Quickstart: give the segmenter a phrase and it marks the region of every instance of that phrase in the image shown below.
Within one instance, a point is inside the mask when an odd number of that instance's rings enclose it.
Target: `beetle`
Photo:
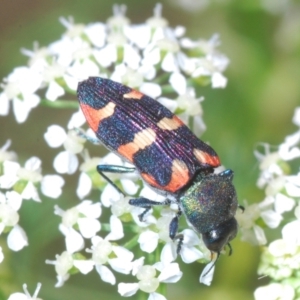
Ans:
[[[134,168],[112,165],[97,165],[97,171],[119,191],[123,192],[103,173],[124,173],[138,171],[144,182],[160,194],[166,196],[165,201],[159,202],[142,197],[129,200],[130,205],[145,208],[139,217],[141,221],[145,215],[154,205],[169,205],[174,202],[178,204],[178,212],[169,225],[169,235],[172,240],[179,239],[177,250],[179,254],[183,239],[183,235],[177,234],[179,218],[183,213],[194,228],[201,235],[205,245],[211,251],[211,255],[216,254],[218,258],[222,249],[228,244],[231,253],[230,241],[236,236],[238,227],[235,215],[238,207],[243,208],[238,205],[236,191],[233,185],[233,171],[228,169],[218,174],[213,172],[220,164],[220,160],[216,152],[208,145],[196,137],[188,127],[175,115],[160,103],[136,90],[108,79],[97,77],[91,77],[79,83],[77,93],[80,106],[89,126],[95,133],[100,142],[123,159],[133,164]]]

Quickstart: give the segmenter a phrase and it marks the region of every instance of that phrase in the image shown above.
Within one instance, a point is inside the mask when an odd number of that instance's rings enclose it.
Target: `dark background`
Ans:
[[[282,142],[285,136],[296,130],[291,121],[295,107],[300,104],[300,6],[290,1],[290,4],[281,8],[278,13],[271,13],[262,7],[262,1],[213,1],[204,9],[187,10],[170,1],[160,1],[163,5],[163,15],[169,22],[171,26],[182,25],[187,28],[186,36],[196,39],[209,37],[216,32],[220,34],[222,43],[220,50],[228,56],[231,62],[225,74],[229,80],[226,89],[213,90],[209,87],[204,87],[198,90],[198,94],[206,96],[203,105],[205,122],[208,128],[202,138],[208,141],[218,153],[224,165],[235,171],[235,183],[241,204],[245,199],[250,203],[262,201],[265,195],[255,187],[259,170],[253,152],[259,142],[266,142],[276,145]],[[107,297],[114,299],[120,299],[117,288],[103,283],[95,272],[86,276],[80,275],[73,276],[61,289],[54,289],[55,275],[53,267],[44,264],[45,259],[54,259],[54,255],[64,249],[63,240],[57,234],[58,219],[46,217],[52,213],[55,200],[44,199],[40,205],[29,202],[24,203],[21,212],[21,224],[28,234],[30,246],[18,253],[5,252],[5,260],[0,266],[0,299],[6,299],[9,293],[20,291],[22,284],[26,282],[32,292],[37,282],[41,281],[43,285],[39,297],[45,299],[103,299]],[[123,3],[127,5],[127,15],[133,23],[142,23],[151,16],[156,2],[136,0],[117,2],[94,0],[79,1],[71,0],[55,1],[49,0],[0,0],[0,78],[6,77],[16,66],[26,65],[27,58],[20,54],[20,48],[33,49],[33,41],[38,41],[41,47],[59,39],[65,28],[57,21],[60,16],[73,16],[76,23],[104,22],[111,16],[113,3]],[[256,272],[259,259],[259,249],[243,242],[238,238],[233,241],[234,254],[230,257],[222,256],[217,265],[214,282],[210,288],[197,283],[203,265],[196,264],[180,266],[184,273],[183,278],[176,284],[169,285],[168,299],[252,299],[255,287],[268,283],[267,279],[259,280]],[[64,111],[51,110],[40,107],[33,110],[25,123],[17,124],[12,113],[8,116],[0,118],[0,146],[8,139],[12,140],[12,149],[18,153],[21,162],[34,155],[43,158],[43,173],[53,173],[52,162],[57,150],[49,149],[45,143],[42,135],[50,124],[60,124],[65,126],[71,111]],[[77,203],[74,192],[67,189],[65,198],[58,205],[68,207]],[[67,178],[67,188],[73,180]],[[4,248],[6,243],[2,237],[1,244]],[[283,3],[283,1],[274,1],[273,10],[276,2]],[[70,201],[70,195],[75,196]],[[138,295],[131,298],[138,299]]]

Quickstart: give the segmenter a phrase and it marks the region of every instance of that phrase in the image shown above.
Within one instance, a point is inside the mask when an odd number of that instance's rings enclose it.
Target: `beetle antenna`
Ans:
[[[229,248],[229,256],[231,256],[233,252],[233,251],[232,247],[230,243],[227,244]]]
[[[220,254],[220,252],[217,252],[217,256],[214,262],[208,270],[203,276],[204,277],[211,271],[214,266],[215,268],[216,263],[219,258]],[[211,252],[211,260],[213,260],[213,252]]]

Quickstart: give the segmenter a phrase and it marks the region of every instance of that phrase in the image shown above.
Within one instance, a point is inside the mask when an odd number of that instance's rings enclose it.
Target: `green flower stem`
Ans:
[[[160,283],[159,286],[156,291],[157,292],[163,295],[167,298],[167,284],[165,283]]]
[[[154,79],[154,82],[161,85],[162,84],[167,81],[168,81],[168,80],[170,76],[171,75],[167,72],[164,72],[164,73],[160,75]]]
[[[129,250],[136,246],[138,243],[138,241],[139,235],[135,235],[134,237],[123,245],[123,247]]]
[[[106,223],[101,223],[101,231],[110,232],[111,230],[110,224]]]
[[[61,100],[51,101],[44,99],[42,99],[40,103],[42,106],[54,108],[65,109],[65,108],[70,109],[78,109],[79,106],[77,101],[69,100]]]
[[[173,93],[175,92],[172,86],[168,84],[164,85],[161,86],[162,92],[162,94],[168,94]]]
[[[137,299],[140,300],[147,300],[149,296],[149,294],[141,291],[139,291],[137,295]]]

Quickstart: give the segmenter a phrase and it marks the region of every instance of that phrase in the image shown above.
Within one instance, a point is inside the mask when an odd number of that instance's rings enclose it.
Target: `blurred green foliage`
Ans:
[[[278,14],[273,14],[262,8],[261,1],[216,1],[202,10],[189,11],[174,5],[175,1],[163,1],[163,14],[171,26],[182,25],[187,28],[187,36],[195,39],[208,38],[215,33],[219,33],[222,41],[220,49],[230,58],[231,63],[225,74],[228,78],[228,86],[223,90],[213,90],[209,87],[200,88],[198,93],[205,96],[204,106],[204,119],[208,129],[202,138],[210,143],[220,156],[223,164],[235,171],[235,180],[240,202],[246,199],[251,203],[261,201],[264,193],[256,188],[258,165],[252,153],[258,142],[264,141],[276,145],[295,129],[291,122],[294,109],[300,104],[300,5],[292,2]],[[7,252],[4,262],[0,266],[0,300],[5,299],[9,293],[20,291],[23,283],[27,283],[30,291],[34,290],[37,282],[43,283],[39,297],[47,300],[68,299],[121,299],[115,287],[103,283],[96,274],[85,276],[81,275],[73,276],[61,289],[54,289],[55,273],[53,267],[43,263],[47,259],[54,259],[55,254],[63,250],[63,239],[57,235],[58,218],[48,220],[47,215],[52,214],[54,201],[46,199],[39,205],[29,202],[22,207],[21,216],[21,224],[28,234],[30,246],[19,253]],[[141,23],[151,16],[156,1],[141,1],[133,0],[112,2],[100,0],[75,1],[71,0],[58,1],[34,0],[29,1],[15,0],[2,0],[0,14],[0,61],[0,78],[4,77],[11,72],[14,67],[24,65],[28,59],[20,54],[20,47],[31,49],[33,42],[38,41],[41,47],[59,39],[64,29],[58,21],[59,16],[73,16],[77,23],[105,22],[112,12],[112,3],[125,3],[127,7],[127,15],[133,23]],[[233,241],[234,253],[232,257],[222,256],[218,263],[212,287],[201,286],[198,282],[201,265],[195,264],[181,266],[184,273],[182,280],[175,285],[170,285],[168,299],[183,299],[190,300],[202,298],[207,300],[220,299],[252,299],[255,287],[264,284],[264,280],[259,280],[256,271],[259,258],[259,249],[242,242],[238,238]],[[8,139],[12,139],[12,149],[18,153],[21,161],[35,155],[43,158],[43,173],[53,173],[52,164],[55,151],[47,147],[41,135],[50,124],[66,125],[65,111],[50,111],[43,108],[33,110],[27,122],[21,125],[17,124],[12,114],[0,118],[0,146]],[[60,207],[68,207],[77,203],[75,192],[67,189],[59,203]],[[0,240],[0,244],[4,247],[6,241]]]

